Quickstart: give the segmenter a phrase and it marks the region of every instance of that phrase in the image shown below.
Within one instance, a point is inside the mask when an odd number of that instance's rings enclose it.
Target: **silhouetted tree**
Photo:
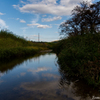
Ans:
[[[61,31],[61,33],[68,34],[69,36],[72,35],[72,36],[85,34],[89,33],[93,34],[98,32],[99,30],[100,32],[100,1],[94,4],[89,4],[88,2],[84,2],[80,3],[80,5],[75,7],[72,11],[72,17],[68,20],[64,22],[64,23],[60,25]]]

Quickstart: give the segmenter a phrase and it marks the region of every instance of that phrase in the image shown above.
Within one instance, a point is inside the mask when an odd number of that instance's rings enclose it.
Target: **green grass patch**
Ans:
[[[47,50],[49,46],[49,45],[48,43],[40,42],[36,42],[28,41],[23,38],[13,34],[12,32],[5,31],[1,30],[0,33],[0,59],[7,59],[23,56],[28,55],[32,55],[37,53],[41,51],[42,50]]]

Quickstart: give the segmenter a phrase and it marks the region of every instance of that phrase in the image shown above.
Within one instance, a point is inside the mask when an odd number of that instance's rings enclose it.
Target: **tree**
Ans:
[[[87,2],[83,2],[79,4],[81,5],[76,6],[72,11],[72,15],[71,15],[72,17],[68,20],[64,22],[64,23],[60,25],[61,31],[61,33],[68,34],[69,36],[72,35],[70,36],[80,35],[87,34],[89,33],[94,34],[100,31],[100,1],[94,4],[90,4]]]

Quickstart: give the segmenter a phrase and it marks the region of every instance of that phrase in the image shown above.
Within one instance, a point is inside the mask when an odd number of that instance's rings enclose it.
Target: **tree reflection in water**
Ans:
[[[64,73],[64,71],[63,70],[59,69],[59,71],[61,75],[60,84],[62,88],[63,88],[69,92],[70,91],[70,94],[69,95],[73,95],[73,97],[78,98],[74,100],[97,100],[97,99],[94,98],[97,98],[97,97],[100,98],[100,90],[98,90],[99,89],[92,86],[89,86],[84,80],[79,80],[78,78],[75,78],[75,77],[70,77],[67,73]],[[100,100],[99,98],[98,100]]]
[[[10,70],[11,70],[16,67],[16,66],[21,64],[28,60],[31,62],[32,58],[35,60],[33,61],[38,60],[39,60],[39,56],[41,55],[44,56],[45,54],[46,53],[42,53],[38,54],[29,56],[31,55],[27,55],[23,57],[13,59],[9,59],[0,61],[0,73],[5,73],[6,71],[6,73]]]

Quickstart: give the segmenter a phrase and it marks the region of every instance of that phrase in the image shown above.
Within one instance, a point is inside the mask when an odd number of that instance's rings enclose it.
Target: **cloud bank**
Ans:
[[[60,0],[58,4],[57,1],[59,0],[27,0],[27,2],[22,3],[23,1],[22,2],[21,0],[22,5],[13,5],[13,7],[20,10],[20,12],[29,13],[44,14],[49,14],[61,16],[66,15],[70,15],[71,14],[71,10],[79,3],[83,1],[81,0]],[[83,0],[85,1],[92,2],[92,0]]]
[[[42,18],[42,22],[49,22],[53,21],[60,20],[63,18],[59,16],[58,17],[48,18]]]
[[[39,24],[40,23],[34,23],[32,24],[27,24],[27,26],[37,26],[37,28],[52,28],[52,26]]]
[[[21,19],[20,20],[21,23],[26,23],[26,21]]]

